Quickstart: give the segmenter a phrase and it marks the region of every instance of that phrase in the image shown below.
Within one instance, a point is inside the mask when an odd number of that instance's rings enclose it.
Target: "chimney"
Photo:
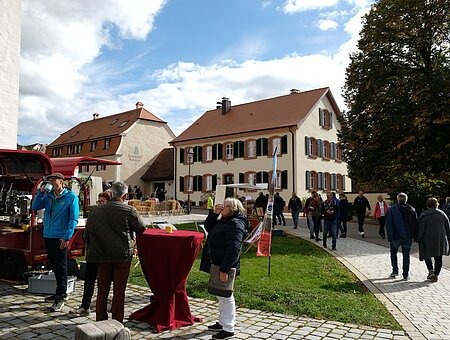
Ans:
[[[93,120],[97,119],[99,117],[99,113],[93,113]]]
[[[134,105],[136,105],[136,109],[143,108],[144,106],[145,105],[141,102],[139,101]]]
[[[290,94],[293,94],[300,93],[300,90],[296,89],[291,89],[290,92]]]
[[[231,100],[230,102],[229,98],[223,97],[222,99],[221,106],[222,110],[222,114],[224,114],[231,110]]]

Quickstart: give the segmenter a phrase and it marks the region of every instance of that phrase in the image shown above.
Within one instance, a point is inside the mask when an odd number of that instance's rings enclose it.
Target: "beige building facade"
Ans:
[[[143,190],[145,195],[150,195],[151,188],[141,179],[162,149],[169,147],[169,143],[175,136],[166,122],[153,115],[143,107],[142,103],[136,103],[136,109],[109,116],[101,117],[95,113],[92,120],[83,122],[67,131],[46,147],[46,153],[51,157],[66,157],[85,156],[101,158],[123,163],[119,166],[81,167],[79,174],[85,176],[91,175],[101,177],[106,182],[122,181],[133,187],[138,186]]]
[[[276,189],[287,203],[293,191],[300,197],[308,197],[313,189],[321,193],[332,191],[341,192],[351,190],[346,163],[342,161],[342,149],[337,139],[337,133],[340,127],[337,115],[341,114],[328,87],[304,92],[294,91],[288,95],[240,105],[233,107],[224,97],[221,107],[207,112],[171,143],[175,148],[175,180],[177,199],[187,200],[188,196],[195,206],[201,204],[209,194],[214,194],[216,184],[243,183],[267,183],[272,176],[273,154],[277,149],[277,162]],[[252,198],[256,198],[258,192],[247,192]]]

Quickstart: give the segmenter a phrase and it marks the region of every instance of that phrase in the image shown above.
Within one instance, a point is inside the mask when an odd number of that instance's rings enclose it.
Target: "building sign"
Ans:
[[[136,146],[132,147],[131,146],[129,150],[128,157],[129,161],[133,161],[137,162],[142,160],[142,151],[140,147]]]

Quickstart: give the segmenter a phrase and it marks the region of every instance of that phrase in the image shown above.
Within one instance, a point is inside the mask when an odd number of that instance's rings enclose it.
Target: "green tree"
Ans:
[[[351,55],[351,62],[347,69],[344,96],[349,110],[341,118],[342,127],[339,137],[346,149],[344,159],[348,162],[350,176],[359,182],[367,182],[384,187],[399,187],[402,178],[423,174],[433,179],[449,182],[450,137],[450,0],[381,0],[374,4],[364,19],[357,52]]]

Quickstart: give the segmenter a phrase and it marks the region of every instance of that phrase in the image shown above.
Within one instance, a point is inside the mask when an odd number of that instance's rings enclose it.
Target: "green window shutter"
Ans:
[[[257,156],[261,156],[262,154],[262,145],[261,138],[260,138],[256,140],[256,154]]]
[[[180,153],[180,163],[184,163],[184,148],[181,148],[179,149]]]
[[[223,158],[223,145],[220,143],[218,143],[217,146],[217,159],[222,160]]]
[[[244,179],[245,177],[244,173],[239,173],[239,183],[244,183]]]
[[[306,171],[306,188],[307,190],[310,189],[311,175],[310,171]]]
[[[287,189],[288,187],[288,179],[287,174],[288,176],[288,172],[287,170],[283,170],[281,173],[281,188],[283,189]]]
[[[281,153],[283,154],[287,154],[287,135],[285,135],[281,137]]]
[[[265,156],[268,154],[268,140],[269,139],[265,138],[260,139],[262,140],[262,155]]]
[[[179,179],[179,184],[180,192],[184,192],[184,177],[180,176]]]

